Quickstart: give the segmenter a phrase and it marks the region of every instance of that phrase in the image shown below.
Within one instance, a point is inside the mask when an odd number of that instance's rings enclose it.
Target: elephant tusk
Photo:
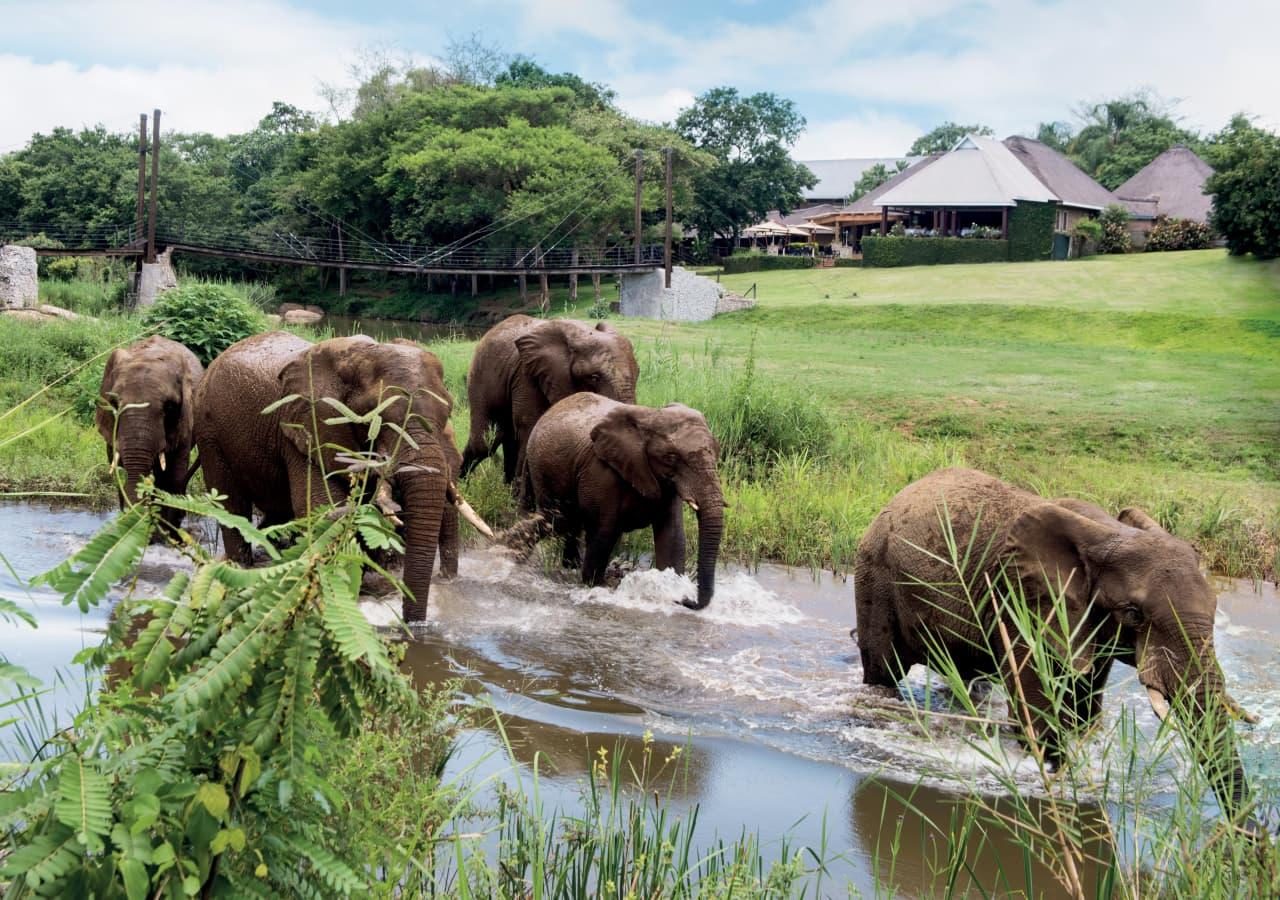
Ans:
[[[120,455],[118,450],[114,450],[109,469],[110,472],[113,476],[118,467],[120,459]]]
[[[1154,688],[1148,687],[1147,692],[1153,711],[1159,720],[1164,723],[1170,712],[1170,707],[1167,698],[1159,691]]]
[[[454,502],[458,509],[460,515],[478,531],[490,540],[494,540],[495,536],[492,530],[479,516],[465,499],[457,491],[456,486],[451,486]]]
[[[162,450],[159,455],[159,467],[162,472],[166,471],[167,463],[165,451]]]
[[[398,527],[403,526],[403,521],[395,514],[403,510],[401,506],[395,502],[391,495],[390,485],[384,480],[379,480],[374,499],[376,505],[383,515],[394,525]]]
[[[683,500],[693,511],[698,512],[699,508],[698,504],[694,500],[687,498],[682,498]]]
[[[1224,691],[1225,702],[1231,715],[1249,724],[1258,724],[1261,720],[1258,715],[1251,713],[1246,710],[1232,697]]]

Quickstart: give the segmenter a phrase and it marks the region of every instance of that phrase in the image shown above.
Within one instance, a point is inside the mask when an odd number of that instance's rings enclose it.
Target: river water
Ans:
[[[939,717],[925,738],[905,702],[885,700],[862,688],[856,645],[848,634],[854,623],[851,582],[767,565],[756,572],[723,567],[711,607],[696,613],[676,603],[692,586],[669,572],[635,571],[616,588],[587,589],[488,549],[465,553],[457,580],[433,584],[428,622],[409,640],[407,666],[422,685],[462,678],[465,696],[499,711],[515,759],[513,765],[487,716],[462,735],[447,774],[470,778],[528,779],[537,752],[543,806],[576,811],[592,760],[602,748],[638,761],[649,731],[655,764],[675,755],[657,783],[677,811],[698,805],[697,844],[757,833],[767,857],[782,845],[824,847],[837,881],[871,892],[877,871],[905,896],[929,895],[944,851],[920,823],[923,815],[946,827],[960,784],[974,781],[1000,792],[984,753],[1008,759],[1027,793],[1036,791],[1035,768],[1012,740]],[[1280,600],[1272,586],[1222,582],[1216,640],[1231,691],[1263,721],[1242,733],[1246,769],[1254,780],[1277,778],[1280,746]],[[108,611],[65,609],[49,594],[25,588],[0,564],[0,594],[34,609],[40,628],[0,628],[5,655],[46,680],[70,671],[69,658],[98,639]],[[43,571],[83,544],[105,518],[102,513],[30,503],[0,503],[0,552],[22,580]],[[1155,741],[1156,724],[1131,668],[1116,665],[1108,690],[1103,730],[1128,706],[1147,740]],[[1015,848],[997,842],[970,849],[974,876],[987,890],[998,889],[997,869],[1020,874],[1023,863]],[[181,559],[170,549],[152,547],[144,562],[143,583],[161,582]],[[71,711],[84,696],[85,685],[68,676],[45,705]],[[916,669],[910,681],[917,705],[947,706],[926,672]],[[1157,771],[1157,802],[1170,802],[1178,773],[1170,764]],[[394,622],[393,606],[370,602],[365,614],[383,625]]]

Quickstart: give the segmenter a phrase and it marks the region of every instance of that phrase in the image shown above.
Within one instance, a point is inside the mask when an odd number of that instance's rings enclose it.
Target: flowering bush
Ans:
[[[1212,240],[1212,232],[1208,225],[1188,219],[1177,219],[1161,215],[1156,220],[1146,245],[1146,251],[1169,251],[1203,249],[1208,248]]]
[[[1101,213],[1099,220],[1102,226],[1102,236],[1099,243],[1099,251],[1103,253],[1126,253],[1131,250],[1132,244],[1127,226],[1129,215],[1126,209],[1118,204],[1111,204]]]

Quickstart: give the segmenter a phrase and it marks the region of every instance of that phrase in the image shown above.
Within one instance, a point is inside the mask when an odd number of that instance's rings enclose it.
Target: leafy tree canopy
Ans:
[[[946,121],[920,137],[913,143],[907,152],[908,156],[920,156],[950,151],[966,134],[974,134],[982,136],[992,136],[994,131],[988,126],[979,124],[963,125],[950,121]]]
[[[1232,255],[1251,253],[1262,260],[1280,256],[1280,135],[1259,128],[1242,114],[1237,114],[1226,128],[1211,140],[1206,153],[1216,172],[1207,182],[1206,189],[1213,197],[1212,225],[1225,239]]]
[[[877,163],[863,171],[848,199],[850,203],[867,194],[887,181],[899,172],[903,171],[910,165],[904,160],[898,160],[893,170],[882,163]]]
[[[791,101],[766,92],[743,97],[732,87],[720,87],[705,92],[677,117],[675,127],[682,137],[711,156],[715,164],[700,168],[694,178],[694,202],[687,216],[704,237],[714,234],[736,235],[741,229],[763,218],[770,209],[790,210],[804,199],[801,191],[817,182],[811,171],[791,159],[788,152],[806,123]]]
[[[1076,164],[1110,190],[1116,188],[1162,152],[1177,144],[1185,144],[1197,150],[1203,146],[1197,134],[1177,125],[1168,104],[1148,92],[1139,92],[1111,100],[1080,107],[1076,112],[1084,124],[1070,141],[1067,152]]]

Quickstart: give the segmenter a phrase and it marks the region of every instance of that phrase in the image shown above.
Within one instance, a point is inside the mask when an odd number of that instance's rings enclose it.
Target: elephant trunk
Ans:
[[[122,415],[117,427],[114,451],[118,456],[125,477],[120,499],[122,508],[136,504],[138,500],[137,488],[141,479],[152,472],[158,454],[163,452],[164,431],[154,416],[144,415],[145,409]]]
[[[714,593],[715,569],[723,533],[724,501],[716,473],[713,468],[704,474],[700,488],[696,493],[697,513],[699,528],[697,575],[697,596],[695,601],[686,601],[685,605],[692,609],[703,609],[709,604]]]
[[[403,602],[403,618],[409,622],[425,621],[433,567],[441,534],[449,470],[439,446],[428,437],[415,435],[422,449],[409,454],[402,454],[400,471],[397,478],[403,500],[402,519],[404,523],[405,547],[403,576],[405,585],[411,594]]]
[[[1205,643],[1208,658],[1190,664],[1184,668],[1182,677],[1189,681],[1165,681],[1175,685],[1173,696],[1178,699],[1179,729],[1189,749],[1204,773],[1225,815],[1231,820],[1236,820],[1248,809],[1250,790],[1243,768],[1232,723],[1231,701],[1224,687],[1222,674],[1209,641]],[[1163,721],[1168,714],[1170,693],[1162,688],[1148,685],[1147,689],[1155,713]],[[1261,828],[1251,816],[1245,824],[1250,828]],[[1193,680],[1198,669],[1201,677]]]

